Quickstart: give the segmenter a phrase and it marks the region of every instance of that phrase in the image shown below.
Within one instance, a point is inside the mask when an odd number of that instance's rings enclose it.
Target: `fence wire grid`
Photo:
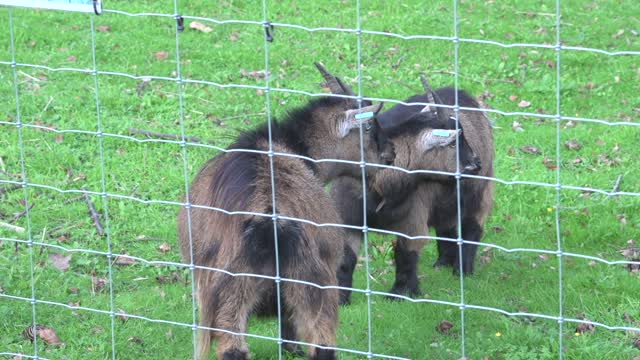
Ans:
[[[511,312],[503,309],[466,302],[464,276],[459,276],[460,298],[457,302],[423,298],[411,298],[372,289],[368,233],[372,231],[412,239],[435,239],[455,242],[461,255],[463,244],[472,242],[462,239],[458,230],[458,238],[446,238],[434,236],[413,236],[388,230],[371,228],[366,225],[366,210],[364,226],[318,223],[309,220],[277,214],[276,191],[272,191],[273,214],[235,211],[163,199],[149,199],[109,192],[106,183],[104,139],[114,138],[139,143],[173,144],[181,147],[183,161],[185,193],[189,193],[190,176],[187,147],[197,147],[224,152],[252,152],[270,156],[271,162],[271,185],[274,190],[273,156],[294,157],[318,163],[327,162],[339,162],[362,166],[363,192],[366,188],[365,166],[389,168],[408,173],[433,173],[455,176],[458,190],[457,201],[460,210],[460,180],[464,177],[489,180],[504,185],[530,185],[555,190],[556,209],[562,209],[561,193],[563,189],[617,196],[640,197],[640,192],[620,191],[616,186],[612,190],[562,184],[561,165],[555,168],[555,183],[503,179],[461,174],[459,169],[454,173],[425,170],[409,170],[389,165],[373,164],[365,162],[362,127],[360,128],[361,162],[332,159],[316,159],[274,151],[270,140],[269,151],[261,151],[237,149],[233,150],[199,141],[192,141],[185,129],[184,86],[188,84],[210,85],[219,88],[234,88],[260,90],[265,94],[266,118],[270,128],[272,121],[271,92],[300,94],[310,97],[327,96],[327,93],[317,93],[291,88],[274,88],[270,86],[270,29],[294,29],[309,32],[330,32],[354,34],[357,40],[357,96],[352,97],[360,102],[364,100],[381,101],[392,104],[428,104],[424,103],[407,103],[399,99],[368,97],[362,95],[363,79],[361,62],[362,38],[364,34],[397,38],[401,40],[424,39],[451,41],[454,51],[454,88],[459,89],[459,60],[461,43],[472,43],[505,48],[532,48],[554,50],[556,55],[555,115],[530,112],[512,112],[488,108],[471,108],[459,106],[456,93],[455,106],[436,105],[453,109],[457,117],[461,110],[508,116],[528,116],[553,120],[556,125],[556,164],[561,164],[561,122],[570,121],[637,128],[640,123],[562,115],[561,53],[568,51],[595,53],[608,56],[639,56],[640,51],[608,51],[603,49],[563,45],[561,39],[561,0],[555,1],[555,44],[511,43],[458,37],[460,18],[457,0],[453,0],[453,36],[425,35],[403,35],[391,32],[368,30],[361,27],[361,2],[356,1],[356,22],[352,28],[312,27],[286,23],[270,22],[268,1],[262,0],[263,19],[257,20],[226,20],[188,15],[181,12],[178,0],[174,0],[174,13],[133,13],[110,8],[107,1],[102,16],[150,17],[165,18],[169,21],[180,20],[175,29],[176,77],[157,76],[153,74],[139,75],[101,70],[96,55],[96,15],[86,15],[91,31],[92,68],[52,67],[46,65],[19,62],[16,55],[13,8],[8,8],[9,28],[1,30],[10,36],[11,61],[0,59],[0,70],[12,72],[15,103],[15,121],[0,120],[0,125],[13,126],[17,129],[21,171],[20,180],[0,179],[0,185],[22,187],[27,239],[0,236],[0,241],[27,245],[29,250],[31,297],[25,297],[0,292],[0,298],[19,301],[31,304],[33,327],[38,324],[37,304],[44,304],[75,310],[81,310],[109,316],[111,330],[111,359],[117,359],[115,322],[118,313],[114,304],[114,279],[113,260],[119,257],[128,257],[142,264],[171,266],[190,269],[192,279],[196,268],[220,272],[236,277],[257,277],[275,281],[279,292],[281,282],[297,283],[324,289],[347,289],[366,295],[367,307],[367,350],[361,350],[339,347],[328,347],[297,341],[283,340],[279,325],[277,337],[245,333],[237,333],[224,329],[204,328],[199,326],[195,296],[191,296],[192,308],[192,322],[178,322],[130,314],[126,315],[131,318],[189,328],[193,330],[193,357],[196,357],[197,330],[205,329],[278,342],[278,359],[283,359],[283,343],[317,346],[368,358],[407,359],[405,357],[375,352],[373,348],[372,296],[391,296],[415,303],[439,304],[457,308],[460,316],[460,357],[466,358],[465,313],[468,309],[488,311],[512,317],[538,318],[556,321],[559,331],[559,349],[563,349],[563,328],[567,323],[588,324],[610,330],[640,332],[640,328],[632,326],[614,326],[596,321],[567,317],[563,305],[564,289],[563,258],[579,258],[610,265],[640,265],[639,261],[613,260],[563,250],[563,238],[559,211],[555,211],[556,249],[510,248],[487,242],[479,245],[508,253],[531,253],[557,257],[559,307],[554,315],[523,311]],[[244,214],[306,223],[321,227],[330,226],[361,230],[363,234],[364,268],[366,275],[366,288],[344,288],[337,286],[324,286],[304,281],[280,277],[278,263],[275,276],[245,273],[232,273],[223,269],[195,265],[169,261],[152,260],[113,252],[108,198],[153,205],[158,204],[179,207],[207,209],[233,215]],[[181,32],[178,28],[183,20],[195,20],[217,25],[229,24],[263,28],[266,33],[264,40],[264,85],[258,86],[235,83],[224,83],[184,77],[181,67]],[[178,99],[180,136],[175,139],[146,139],[102,131],[99,79],[102,75],[139,80],[148,79],[175,83]],[[96,131],[76,129],[58,129],[22,121],[18,73],[21,68],[41,69],[51,72],[88,74],[92,76],[95,96]],[[42,183],[29,182],[25,164],[30,161],[24,147],[24,129],[37,129],[58,134],[82,134],[96,137],[101,171],[101,191],[81,189],[64,189]],[[62,194],[91,195],[101,200],[107,251],[68,247],[38,240],[31,228],[29,194],[31,189],[49,190]],[[44,247],[68,253],[82,253],[102,256],[108,259],[108,283],[109,309],[105,310],[52,301],[38,295],[35,284],[35,247]],[[33,336],[33,354],[29,355],[0,350],[0,355],[40,359],[47,359],[39,354],[38,337]],[[278,326],[283,319],[278,306]],[[191,292],[195,295],[195,285],[191,280]],[[277,244],[277,228],[274,221],[275,240]],[[462,222],[458,210],[458,229]],[[563,359],[563,351],[558,351],[558,358]],[[203,164],[191,164],[198,167]]]

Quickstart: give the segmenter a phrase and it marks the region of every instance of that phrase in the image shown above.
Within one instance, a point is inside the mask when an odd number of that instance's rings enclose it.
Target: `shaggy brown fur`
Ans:
[[[183,260],[196,265],[217,268],[230,272],[276,276],[274,225],[277,229],[280,277],[315,283],[322,286],[337,285],[336,271],[342,257],[344,230],[334,227],[318,227],[307,223],[253,215],[229,215],[220,211],[193,207],[181,209],[178,220],[179,236]],[[195,206],[215,207],[229,211],[242,211],[269,214],[273,213],[270,161],[269,155],[234,151],[218,155],[203,167],[192,184],[188,202]],[[352,99],[321,98],[290,114],[283,122],[272,124],[273,151],[319,158],[334,158],[358,161],[360,157],[359,130],[350,124],[345,135],[345,114],[358,106]],[[218,328],[237,333],[246,333],[249,315],[276,296],[274,280],[247,276],[234,276],[208,269],[195,269],[195,277],[200,315],[200,326]],[[274,155],[276,214],[323,223],[341,223],[336,207],[323,187],[323,182],[333,176],[361,176],[360,166],[342,166],[336,169],[328,165],[317,166],[303,159]],[[338,290],[325,289],[283,281],[281,285],[283,336],[286,340],[303,340],[310,343],[328,346],[336,346]],[[218,359],[249,359],[249,351],[244,337],[223,332],[201,331],[199,358],[206,359],[212,338],[216,339]],[[267,127],[263,126],[240,137],[229,149],[269,150]],[[364,136],[366,155],[376,162],[379,147],[383,147],[378,136],[375,121]],[[310,359],[335,359],[334,351],[309,347]],[[380,105],[361,111],[380,110]]]

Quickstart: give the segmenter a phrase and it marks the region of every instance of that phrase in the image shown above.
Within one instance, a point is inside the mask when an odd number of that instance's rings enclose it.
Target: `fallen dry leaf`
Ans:
[[[571,120],[567,122],[566,123],[564,126],[565,130],[567,128],[572,128],[576,126],[578,124],[572,120]]]
[[[166,276],[162,275],[157,276],[156,279],[159,283],[163,284],[164,283],[173,283],[177,282],[181,280],[181,276],[179,272],[173,271],[170,275]]]
[[[565,147],[570,150],[579,150],[583,147],[582,146],[577,140],[572,140],[574,139],[565,142]]]
[[[109,280],[105,278],[99,278],[94,275],[92,275],[92,291],[94,292],[98,292],[102,291],[105,287],[106,284],[109,283]]]
[[[122,256],[117,256],[114,260],[114,264],[123,265],[131,265],[136,263],[136,260],[132,258],[125,255],[120,255]]]
[[[612,158],[607,154],[601,154],[599,155],[598,156],[598,162],[603,165],[610,166],[614,166],[621,162],[622,160],[618,157]]]
[[[580,324],[576,328],[575,332],[581,334],[588,333],[586,332],[593,333],[595,330],[595,325],[590,323],[584,322]],[[589,319],[585,318],[583,318],[583,320],[587,321],[591,321]]]
[[[262,96],[264,95],[264,91],[261,89],[256,89],[256,95],[258,96]]]
[[[166,242],[162,243],[158,248],[160,252],[165,253],[171,251],[171,249],[170,245]]]
[[[71,254],[66,256],[64,256],[58,253],[52,253],[49,255],[49,259],[52,263],[55,268],[62,271],[66,271],[68,270],[70,266],[69,262],[70,262],[72,256]]]
[[[450,322],[446,320],[442,320],[436,328],[437,331],[443,334],[447,335],[454,325]]]
[[[126,322],[128,319],[127,313],[122,309],[118,308],[117,313],[117,318],[123,322]]]
[[[130,342],[139,343],[137,344],[141,344],[145,341],[144,340],[138,337],[132,337],[128,338],[128,341]]]
[[[624,33],[625,32],[624,29],[621,29],[616,32],[616,33],[612,35],[612,38],[616,39],[622,36]]]
[[[241,77],[243,77],[252,78],[257,80],[259,79],[263,79],[268,75],[271,73],[267,72],[263,71],[265,70],[261,70],[247,71],[241,68],[240,73]]]
[[[57,143],[62,143],[64,139],[64,135],[63,134],[59,134],[55,137],[54,142]]]
[[[635,318],[634,318],[629,314],[626,311],[623,315],[624,320],[628,323],[633,323],[635,322]]]
[[[235,33],[231,33],[230,36],[229,35],[231,41],[236,42],[238,40],[239,34],[238,32],[233,32]]]
[[[79,288],[75,287],[69,287],[67,290],[68,293],[73,294],[78,294],[80,290]]]
[[[159,51],[154,54],[155,58],[160,61],[165,60],[169,57],[169,53],[165,51]]]
[[[545,157],[543,160],[543,165],[547,168],[551,170],[553,170],[557,169],[557,165],[555,161],[555,160]]]
[[[616,217],[619,222],[624,225],[626,225],[627,222],[625,214],[617,214]]]
[[[620,148],[618,144],[616,144],[612,150],[612,152],[619,152]]]
[[[526,153],[537,155],[539,155],[542,153],[537,147],[529,145],[524,146],[520,147],[520,150]]]
[[[101,25],[96,28],[99,32],[109,32],[111,31],[111,27],[110,26],[102,25]]]
[[[532,104],[529,101],[523,100],[518,103],[518,107],[523,108],[529,107]]]
[[[512,130],[518,132],[523,132],[524,130],[521,123],[514,121],[512,124]]]
[[[46,343],[50,345],[64,345],[60,339],[52,328],[47,327],[40,325],[33,325],[26,328],[22,333],[23,337],[31,341],[34,341],[36,335]]]
[[[591,260],[588,264],[588,266],[593,267],[595,267],[597,264],[597,262],[593,260]]]
[[[71,62],[75,62],[77,59],[77,57],[72,55],[71,55],[66,59]]]
[[[481,253],[480,260],[481,263],[486,264],[490,263],[492,259],[492,251],[491,253],[492,248],[487,247],[483,249]]]
[[[200,31],[206,33],[213,31],[213,29],[199,22],[193,21],[189,24],[189,28]]]
[[[518,98],[518,96],[516,95],[510,95],[509,98],[510,101],[516,101]]]

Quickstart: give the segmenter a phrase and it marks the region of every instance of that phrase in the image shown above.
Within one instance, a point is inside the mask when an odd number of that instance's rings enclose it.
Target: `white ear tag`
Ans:
[[[359,113],[361,114],[356,114],[355,117],[356,120],[360,120],[367,119],[374,116],[374,113],[370,111],[371,112]]]
[[[445,130],[436,129],[431,132],[434,136],[443,137],[447,137],[451,136],[451,132],[446,130]]]

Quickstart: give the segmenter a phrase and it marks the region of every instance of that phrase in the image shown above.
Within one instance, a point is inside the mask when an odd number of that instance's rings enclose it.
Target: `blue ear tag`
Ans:
[[[373,112],[367,112],[363,113],[357,114],[355,116],[355,119],[360,120],[372,117],[374,116]]]
[[[435,129],[437,130],[433,130],[432,133],[433,135],[441,137],[448,137],[450,136],[450,132],[446,130],[441,130]]]

